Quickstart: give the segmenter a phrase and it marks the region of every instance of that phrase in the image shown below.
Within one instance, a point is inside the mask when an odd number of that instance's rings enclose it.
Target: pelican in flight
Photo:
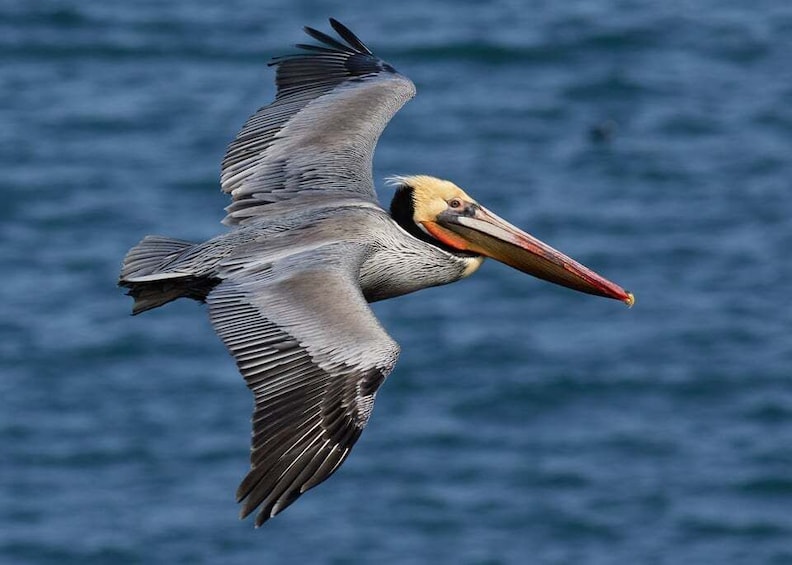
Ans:
[[[632,294],[492,213],[452,182],[423,175],[395,177],[395,193],[388,211],[378,204],[372,176],[372,157],[377,140],[392,116],[416,93],[414,83],[372,53],[348,28],[331,18],[338,39],[309,27],[304,31],[322,45],[297,45],[303,52],[274,59],[277,89],[275,100],[252,115],[229,146],[222,163],[221,188],[232,197],[223,221],[231,230],[200,244],[159,236],[147,236],[124,257],[119,283],[134,298],[133,315],[184,297],[207,303],[211,324],[232,355],[255,399],[250,470],[236,491],[243,519],[258,508],[257,527],[283,510],[305,492],[328,478],[346,459],[370,417],[377,392],[396,363],[400,348],[377,321],[368,303],[459,280],[474,273],[487,256],[536,277],[579,291],[634,304]]]

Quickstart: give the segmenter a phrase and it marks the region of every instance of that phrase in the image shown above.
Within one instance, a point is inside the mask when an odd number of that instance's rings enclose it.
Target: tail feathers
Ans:
[[[129,290],[127,294],[134,298],[132,314],[136,315],[151,309],[158,307],[183,296],[181,288],[172,284],[152,282],[154,283],[128,283]]]
[[[129,288],[128,295],[132,296],[135,300],[131,314],[136,315],[151,309],[155,308],[182,297],[190,298],[203,302],[210,291],[219,283],[220,279],[212,277],[198,277],[186,275],[181,278],[166,278],[158,280],[150,280],[143,282],[122,282],[121,285]]]
[[[153,236],[149,235],[129,251],[124,259],[120,279],[121,283],[148,276],[161,273],[165,266],[185,250],[193,246],[193,243],[160,236]],[[178,273],[167,273],[172,276]]]
[[[129,251],[124,260],[118,285],[129,289],[128,295],[134,297],[133,315],[158,307],[178,298],[186,297],[202,301],[219,280],[210,276],[200,276],[188,271],[181,271],[173,263],[185,250],[193,246],[193,243],[160,236],[146,236],[141,242]]]

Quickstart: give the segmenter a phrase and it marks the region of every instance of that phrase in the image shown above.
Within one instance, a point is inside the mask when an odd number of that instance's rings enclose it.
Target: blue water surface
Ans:
[[[0,0],[0,303],[0,563],[81,564],[129,563],[768,564],[792,563],[792,260],[792,5],[786,0],[670,2],[595,0],[585,2],[405,0],[397,2],[237,0],[154,1]],[[380,140],[374,177],[421,172],[452,179],[493,210],[636,293],[635,308],[555,287],[491,261],[469,280],[374,305],[375,312],[402,347],[401,360],[381,391],[370,425],[341,471],[261,529],[239,519],[233,492],[247,469],[252,398],[198,303],[182,301],[132,319],[131,302],[115,285],[122,255],[147,232],[200,241],[220,232],[226,197],[218,190],[219,161],[246,116],[273,97],[273,74],[265,62],[303,40],[301,25],[327,28],[326,17],[338,17],[417,85],[419,95],[399,113]]]

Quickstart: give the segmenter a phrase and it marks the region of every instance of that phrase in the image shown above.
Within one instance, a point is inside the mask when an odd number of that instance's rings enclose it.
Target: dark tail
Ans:
[[[158,236],[146,236],[141,242],[130,250],[124,259],[118,285],[129,289],[128,295],[134,297],[133,315],[158,307],[178,298],[185,297],[203,301],[214,286],[219,283],[219,279],[178,269],[177,260],[185,250],[193,247],[194,243]]]

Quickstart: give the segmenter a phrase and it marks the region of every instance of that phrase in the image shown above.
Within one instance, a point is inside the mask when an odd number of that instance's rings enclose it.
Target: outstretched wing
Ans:
[[[238,366],[255,398],[251,460],[251,469],[238,488],[237,500],[244,503],[241,513],[243,518],[260,506],[256,522],[257,526],[284,509],[303,493],[329,477],[345,459],[368,421],[377,390],[394,366],[400,349],[381,327],[365,300],[358,285],[358,275],[363,253],[359,246],[343,243],[333,243],[270,263],[251,266],[225,280],[208,295],[210,317],[215,329],[236,360]]]
[[[372,175],[372,157],[377,140],[390,119],[415,93],[414,84],[372,53],[353,33],[334,19],[330,19],[331,26],[342,37],[340,41],[311,28],[305,28],[306,33],[325,45],[296,45],[306,52],[274,59],[277,90],[275,101],[250,117],[228,149],[222,164],[221,189],[232,195],[232,202],[226,209],[228,213],[223,222],[229,225],[246,223],[263,212],[267,204],[297,197],[348,196],[376,201]]]

